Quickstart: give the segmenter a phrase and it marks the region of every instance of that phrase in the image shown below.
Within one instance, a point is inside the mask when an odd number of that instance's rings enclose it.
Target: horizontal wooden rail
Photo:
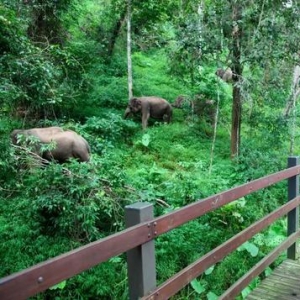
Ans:
[[[43,291],[52,286],[60,282],[84,271],[110,258],[125,252],[146,242],[185,223],[203,215],[232,201],[283,180],[299,174],[300,172],[300,166],[295,166],[261,178],[242,185],[195,202],[182,208],[147,222],[142,223],[100,240],[53,258],[22,271],[0,279],[0,299],[14,299],[20,289],[24,299]]]
[[[272,263],[273,263],[280,254],[298,240],[300,236],[300,231],[297,231],[289,236],[289,237],[272,251],[258,263],[252,268],[242,277],[224,293],[217,300],[231,300],[240,293],[243,289],[249,285],[254,278],[260,274]]]
[[[201,274],[211,266],[218,262],[238,247],[256,234],[293,209],[300,205],[300,197],[296,197],[295,199],[288,202],[252,225],[211,251],[170,278],[149,294],[141,299],[144,300],[162,300],[170,298],[188,284],[192,280]]]
[[[157,223],[155,228],[157,236],[173,229],[187,222],[203,215],[235,200],[278,182],[296,175],[300,174],[300,166],[298,165],[261,178],[239,186],[231,189],[197,201],[173,212],[167,214],[157,218],[154,221]]]
[[[146,242],[152,238],[152,230],[148,223],[146,222],[129,228],[121,232],[79,248],[36,265],[23,271],[11,275],[4,278],[0,279],[0,299],[12,300],[19,299],[20,291],[22,291],[22,296],[26,299],[30,296],[34,295],[66,279],[71,277],[108,259]]]

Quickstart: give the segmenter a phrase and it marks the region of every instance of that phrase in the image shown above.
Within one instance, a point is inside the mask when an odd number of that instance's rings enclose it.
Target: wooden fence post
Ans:
[[[299,207],[296,207],[296,208],[289,212],[288,215],[287,234],[288,236],[295,232],[299,229]],[[288,201],[289,201],[293,199],[297,196],[299,195],[299,174],[288,179]],[[295,260],[296,259],[297,251],[297,245],[295,242],[294,244],[290,246],[287,250],[287,258]],[[288,158],[288,167],[292,167],[298,165],[299,165],[299,157],[298,157],[293,156]]]
[[[130,300],[136,300],[145,295],[156,287],[156,276],[155,253],[154,240],[150,240],[150,241],[127,252],[128,275],[129,289],[129,294]],[[143,202],[139,202],[125,207],[125,219],[126,227],[134,226],[142,222],[149,221],[148,228],[149,226],[149,238],[153,236],[153,224],[150,222],[153,218],[153,204]]]

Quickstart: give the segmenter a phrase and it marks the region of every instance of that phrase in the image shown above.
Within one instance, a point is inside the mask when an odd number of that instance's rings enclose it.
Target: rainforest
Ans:
[[[155,216],[162,215],[214,194],[286,168],[288,156],[297,156],[300,151],[299,119],[300,73],[299,3],[295,1],[155,0],[0,0],[0,277],[4,277],[71,250],[125,229],[124,206],[139,202],[153,203]],[[286,181],[252,194],[194,220],[156,239],[157,283],[163,282],[189,264],[287,201]],[[263,232],[254,236],[246,247],[237,250],[189,284],[171,299],[215,299],[265,255],[286,236],[286,219],[282,218]],[[126,254],[122,254],[65,281],[37,295],[31,299],[128,299]],[[34,142],[27,135],[17,137],[25,143],[13,143],[11,133],[16,129],[24,129],[58,127],[65,132],[74,132],[88,143],[89,156],[81,161],[74,154],[65,161],[49,160],[41,162]],[[162,118],[148,102],[136,113],[128,113],[129,99],[152,97],[163,99],[168,108]],[[251,284],[237,299],[244,299],[248,292],[283,259],[284,254]],[[57,146],[50,143],[39,147],[39,151],[52,151]]]

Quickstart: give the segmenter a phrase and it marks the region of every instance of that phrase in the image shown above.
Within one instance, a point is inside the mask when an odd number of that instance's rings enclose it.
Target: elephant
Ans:
[[[172,116],[172,107],[170,103],[166,100],[162,98],[153,96],[149,96],[147,97],[132,97],[129,101],[128,105],[125,111],[124,117],[125,119],[132,113],[136,113],[141,112],[142,118],[142,128],[145,129],[147,128],[148,122],[149,117],[156,119],[159,119],[167,121],[167,123],[170,123]]]
[[[60,163],[67,162],[70,158],[74,158],[81,162],[85,162],[89,161],[91,152],[90,147],[87,141],[82,137],[72,130],[68,130],[64,131],[61,127],[49,127],[45,128],[36,128],[24,130],[16,129],[12,131],[11,136],[12,143],[17,146],[19,142],[18,136],[33,137],[37,138],[37,143],[36,147],[31,151],[39,155],[44,159],[48,161],[54,160]],[[42,151],[42,145],[51,143],[54,142],[54,149],[50,150]]]
[[[182,108],[182,105],[185,100],[186,97],[182,95],[179,95],[171,105],[176,108]]]
[[[225,69],[217,69],[216,73],[215,71],[215,75],[216,75],[222,79],[222,80],[226,82],[230,82],[231,81],[233,77],[233,73],[231,69],[231,67],[230,69],[229,67],[224,70]]]
[[[51,136],[56,133],[61,132],[63,132],[63,129],[59,127],[55,126],[54,127],[40,128],[34,128],[25,130],[21,129],[16,129],[12,131],[11,136],[11,137],[13,144],[17,145],[18,143],[18,135],[22,135],[26,137],[31,136],[33,136],[41,140],[47,136]]]

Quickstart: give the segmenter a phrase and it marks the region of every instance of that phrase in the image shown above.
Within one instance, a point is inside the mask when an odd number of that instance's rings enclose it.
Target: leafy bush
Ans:
[[[27,159],[29,154],[23,152],[15,162],[16,170],[17,166],[22,168],[17,176],[19,183],[15,191],[19,196],[27,199],[31,199],[32,203],[27,211],[41,233],[59,236],[68,236],[75,240],[94,240],[104,235],[113,228],[122,228],[122,222],[119,217],[123,214],[122,205],[111,188],[117,188],[122,185],[122,172],[115,173],[110,168],[111,176],[117,177],[116,181],[107,174],[104,178],[102,174],[103,170],[100,159],[96,155],[91,163],[80,163],[74,160],[63,165],[51,163],[44,167],[37,166],[31,163],[29,168],[23,168],[18,162],[31,162]]]
[[[14,122],[0,113],[1,118],[0,123],[0,187],[4,188],[3,192],[5,192],[5,189],[9,189],[15,185],[15,178],[18,171],[15,167],[15,161],[14,152],[11,146],[10,135],[11,130],[14,126],[18,126],[17,122]]]
[[[135,52],[132,57],[133,63],[133,75],[135,80],[134,93],[135,96],[158,96],[164,98],[170,102],[174,102],[178,95],[187,94],[188,90],[182,85],[179,86],[177,80],[175,80],[171,77],[165,74],[167,60],[165,52],[162,50],[154,53],[150,56],[146,55],[141,52]],[[151,82],[151,85],[148,83]]]
[[[103,113],[102,117],[92,117],[88,118],[83,128],[91,134],[99,136],[108,141],[119,142],[123,139],[127,140],[131,136],[132,136],[137,129],[138,125],[129,120],[124,120],[122,116],[113,112],[107,112]]]
[[[83,86],[82,77],[74,74],[82,74],[82,69],[76,60],[67,49],[62,50],[61,48],[55,45],[50,45],[46,49],[42,49],[33,44],[25,34],[26,24],[23,19],[17,17],[15,11],[11,10],[8,6],[0,6],[0,12],[1,36],[3,40],[3,48],[0,49],[1,55],[0,63],[1,75],[0,102],[1,106],[17,117],[35,119],[43,117],[53,118],[61,115],[62,109],[66,111],[70,110],[75,103],[78,92]],[[22,12],[27,11],[21,6]]]
[[[159,95],[172,102],[179,95],[185,95],[187,100],[181,110],[175,108],[172,124],[153,122],[146,131],[142,131],[140,121],[123,120],[122,116],[127,103],[127,74],[125,48],[121,32],[113,55],[109,56],[106,47],[111,40],[110,30],[118,20],[118,13],[105,14],[107,6],[99,8],[93,0],[75,4],[76,8],[63,17],[72,38],[66,40],[64,48],[53,44],[42,51],[26,37],[28,19],[19,19],[15,10],[0,5],[0,67],[1,71],[0,106],[0,156],[0,204],[0,254],[3,265],[0,274],[4,276],[122,229],[124,206],[137,201],[147,201],[154,204],[156,215],[161,215],[195,201],[285,167],[287,151],[285,137],[286,123],[278,114],[286,94],[277,89],[268,92],[268,106],[260,108],[247,99],[243,104],[249,117],[243,122],[241,153],[238,161],[230,161],[230,142],[231,86],[218,80],[214,73],[215,63],[200,66],[188,52],[184,52],[180,64],[172,56],[173,65],[169,64],[166,49],[146,52],[138,51],[133,52],[134,95]],[[158,238],[156,242],[158,279],[161,282],[277,206],[285,197],[284,183],[256,193],[204,216]],[[74,161],[63,165],[51,163],[45,167],[35,166],[25,153],[17,155],[9,143],[9,133],[13,127],[47,126],[55,123],[78,132],[88,140],[92,149],[92,158],[88,164]],[[282,240],[284,224],[280,223],[250,241],[259,249],[257,257],[250,257],[245,246],[196,280],[173,298],[203,298],[214,299],[262,255],[269,252],[271,241]],[[105,298],[128,299],[125,254],[79,275],[48,291],[35,297],[36,299],[57,298]],[[216,140],[211,140],[213,129],[204,119],[207,114],[195,114],[190,103],[204,100],[218,101],[220,109]],[[7,115],[21,117],[24,123],[16,125]],[[171,31],[164,36],[174,40],[174,27],[170,25]],[[252,94],[261,99],[258,87]],[[121,0],[113,5],[124,5]],[[143,38],[153,31],[144,32]]]

